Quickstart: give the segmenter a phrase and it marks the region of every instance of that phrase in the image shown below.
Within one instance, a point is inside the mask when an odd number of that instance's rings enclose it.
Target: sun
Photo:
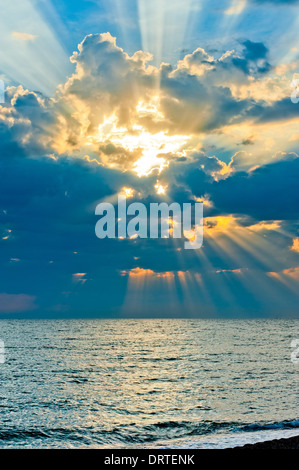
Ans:
[[[136,105],[135,121],[128,126],[119,126],[116,114],[105,117],[104,121],[98,127],[98,135],[97,139],[99,143],[113,144],[114,146],[132,153],[139,151],[139,156],[131,166],[131,170],[141,177],[149,175],[155,170],[160,174],[164,169],[168,167],[170,158],[174,154],[179,155],[189,139],[189,136],[181,135],[169,135],[167,131],[150,132],[144,125],[140,124],[144,118],[148,118],[153,122],[157,123],[163,120],[164,116],[159,109],[159,101],[156,96],[146,101],[141,101]]]

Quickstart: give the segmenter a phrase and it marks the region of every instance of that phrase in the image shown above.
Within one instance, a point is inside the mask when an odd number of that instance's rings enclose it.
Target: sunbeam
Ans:
[[[35,2],[28,0],[16,0],[13,4],[8,2],[1,2],[1,20],[0,41],[1,45],[0,56],[1,68],[13,83],[21,84],[26,87],[42,92],[49,96],[53,94],[58,84],[63,81],[67,75],[72,69],[69,59],[60,41],[59,37],[46,22],[39,12],[35,7]]]
[[[201,1],[189,0],[174,0],[170,2],[167,0],[154,0],[150,2],[146,0],[138,0],[139,21],[141,33],[143,49],[150,52],[154,55],[154,63],[159,66],[162,61],[174,63],[181,57],[181,51],[184,47],[184,39],[189,26],[190,17],[199,14],[201,7]]]

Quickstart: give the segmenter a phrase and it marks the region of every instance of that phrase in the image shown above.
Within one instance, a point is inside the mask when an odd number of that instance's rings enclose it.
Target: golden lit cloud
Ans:
[[[84,284],[87,280],[85,277],[87,273],[75,273],[71,276],[73,277],[73,282],[78,283]]]
[[[39,36],[27,33],[17,32],[13,32],[12,35],[14,38],[19,39],[23,41],[31,41],[38,37]]]
[[[290,248],[291,250],[299,253],[299,237],[293,239],[293,243],[291,247]]]
[[[121,271],[121,275],[123,276],[127,275],[132,278],[143,278],[145,277],[155,279],[170,279],[174,278],[175,274],[174,273],[170,271],[162,272],[156,272],[150,269],[146,269],[138,267],[128,270]]]
[[[115,39],[109,33],[86,36],[70,59],[76,70],[58,89],[53,98],[47,99],[18,87],[9,92],[12,107],[1,107],[0,120],[13,128],[18,125],[17,133],[20,144],[26,148],[37,144],[42,152],[54,159],[66,155],[83,159],[88,163],[136,173],[139,177],[162,173],[171,163],[187,161],[202,148],[210,157],[216,148],[223,149],[232,156],[230,161],[223,161],[218,157],[218,169],[207,171],[216,181],[227,178],[235,171],[250,171],[265,163],[283,158],[280,148],[285,152],[292,151],[298,131],[298,119],[295,113],[279,114],[279,119],[272,119],[271,106],[290,95],[290,84],[288,71],[280,71],[271,75],[250,75],[240,68],[234,66],[235,60],[242,58],[242,52],[226,51],[218,60],[199,47],[172,66],[163,62],[159,67],[148,64],[152,55],[140,50],[131,56],[118,46]],[[245,4],[233,1],[227,11],[228,16],[242,12]],[[15,32],[16,37],[29,40],[33,34]],[[158,194],[165,194],[165,183],[156,187]],[[34,101],[34,110],[29,113],[26,104]],[[268,119],[259,119],[264,108],[267,112]],[[21,103],[26,106],[14,106]]]
[[[158,195],[162,195],[166,194],[167,189],[168,185],[167,184],[163,184],[158,181],[157,182],[155,186],[154,186]]]
[[[140,176],[149,175],[155,168],[160,173],[168,164],[167,160],[170,154],[177,153],[182,146],[186,143],[188,137],[178,135],[174,136],[170,136],[163,131],[156,133],[151,133],[138,124],[133,124],[131,130],[124,126],[119,128],[117,124],[118,120],[117,115],[112,115],[106,118],[103,123],[99,125],[99,133],[98,138],[99,142],[108,142],[112,144],[116,147],[122,148],[134,155],[135,151],[140,151],[141,156],[132,163],[132,169]],[[140,107],[137,106],[140,112]]]
[[[294,267],[292,268],[291,268],[283,270],[283,274],[292,278],[293,280],[298,281],[299,281],[299,267]]]
[[[262,221],[258,223],[247,227],[249,230],[259,232],[257,231],[268,230],[272,230],[276,231],[280,229],[281,227],[281,221],[277,221],[269,222]]]
[[[223,12],[227,15],[239,15],[243,11],[246,6],[247,2],[247,0],[232,0],[231,5],[231,6]]]
[[[278,280],[281,280],[281,277],[279,273],[275,272],[268,272],[268,274],[267,272],[268,276],[272,277]]]
[[[133,188],[127,187],[123,187],[120,192],[120,195],[122,195],[126,197],[126,198],[130,198],[134,196],[135,192]]]
[[[204,230],[209,234],[211,234],[211,232],[218,231],[223,232],[229,230],[233,228],[239,227],[239,224],[237,222],[237,218],[231,215],[230,216],[226,216],[206,217],[204,220]]]
[[[279,272],[269,272],[267,273],[269,276],[274,278],[289,287],[292,288],[288,281],[290,280],[295,281],[296,284],[299,280],[299,267],[291,267],[293,268],[288,268],[283,270]],[[297,289],[296,287],[296,293],[298,290]]]

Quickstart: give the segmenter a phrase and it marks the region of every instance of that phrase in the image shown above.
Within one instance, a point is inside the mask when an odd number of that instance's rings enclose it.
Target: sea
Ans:
[[[299,337],[299,320],[261,319],[244,320],[194,319],[99,319],[9,320],[1,319],[0,324],[0,339],[5,344],[0,366],[0,448],[182,448],[224,448],[268,440],[299,435],[298,390],[298,378],[299,364],[291,358],[292,351],[291,342]]]

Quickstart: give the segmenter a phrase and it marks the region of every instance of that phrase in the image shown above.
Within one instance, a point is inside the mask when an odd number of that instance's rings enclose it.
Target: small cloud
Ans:
[[[254,143],[254,136],[249,136],[251,137],[245,138],[240,142],[236,145],[242,145],[246,146],[249,145],[253,145]]]
[[[166,278],[171,279],[169,278],[174,278],[174,273],[170,271],[160,272],[156,272],[150,269],[146,269],[138,267],[128,270],[124,270],[119,273],[123,276],[127,275],[132,278],[148,278],[157,279]]]
[[[0,293],[0,313],[6,314],[13,313],[18,313],[33,310],[37,308],[35,304],[36,297],[24,294],[14,294]]]
[[[13,32],[12,34],[12,38],[13,37],[20,40],[25,41],[31,41],[38,37],[37,35],[29,34],[30,33]]]
[[[73,282],[80,283],[84,284],[85,283],[87,279],[85,277],[87,273],[75,273],[71,276],[73,276]]]
[[[246,6],[247,0],[233,0],[230,7],[226,10],[223,12],[227,15],[238,15],[243,11]]]
[[[299,252],[299,237],[293,239],[293,243],[291,247],[290,248],[292,251]]]
[[[268,272],[267,275],[274,278],[278,280],[281,280],[281,277],[279,273],[275,272]]]
[[[294,281],[299,281],[299,267],[291,267],[293,268],[288,268],[278,273],[276,272],[269,272],[267,273],[269,276],[274,278],[280,281],[285,283],[286,277],[286,276],[290,278]]]
[[[292,278],[293,280],[298,281],[299,281],[299,267],[295,267],[291,268],[283,270],[283,274],[288,276]]]
[[[230,273],[237,274],[243,274],[246,270],[247,272],[248,268],[239,268],[235,269],[220,269],[216,270],[216,274]]]
[[[256,231],[256,232],[264,230],[269,230],[276,231],[280,229],[281,227],[281,221],[276,221],[270,222],[262,221],[258,223],[253,225],[248,226],[248,229],[252,231]]]

